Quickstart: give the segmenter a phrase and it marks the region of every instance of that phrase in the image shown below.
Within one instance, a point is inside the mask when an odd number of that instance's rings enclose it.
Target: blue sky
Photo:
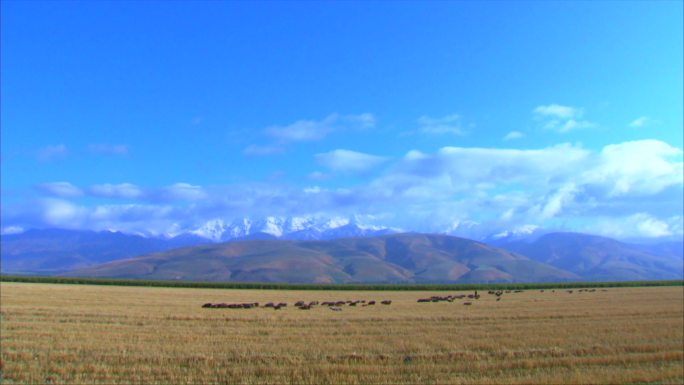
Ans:
[[[599,233],[625,239],[682,237],[683,55],[682,2],[245,2],[49,2],[3,1],[1,46],[2,232],[38,227],[109,229],[157,234],[195,228],[210,219],[271,215],[359,216],[370,222],[421,231],[442,231],[448,227],[462,236],[536,227]]]

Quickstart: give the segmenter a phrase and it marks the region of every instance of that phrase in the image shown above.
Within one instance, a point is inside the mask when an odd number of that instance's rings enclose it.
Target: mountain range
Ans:
[[[557,281],[579,280],[580,276],[477,241],[445,235],[403,233],[373,237],[358,237],[319,241],[267,240],[254,240],[209,244],[160,252],[125,260],[116,261],[68,273],[72,276],[153,279],[174,279],[208,281],[347,283],[411,283]]]
[[[681,279],[683,275],[684,246],[682,242],[647,244],[629,244],[608,238],[576,233],[542,233],[532,230],[514,234],[498,234],[483,242],[441,234],[395,233],[392,229],[364,226],[343,220],[314,227],[311,222],[281,221],[271,219],[260,222],[242,221],[243,227],[217,222],[200,230],[216,229],[213,233],[199,231],[170,237],[147,237],[110,231],[99,232],[53,229],[28,231],[18,234],[2,235],[0,246],[0,266],[2,273],[15,274],[67,275],[160,279],[266,281],[303,282],[482,282]],[[208,238],[206,234],[213,234],[218,241]]]
[[[380,226],[363,224],[357,217],[345,218],[288,217],[268,216],[260,219],[240,218],[229,222],[222,219],[214,219],[207,222],[198,228],[187,233],[216,242],[236,240],[266,239],[317,240],[360,236],[364,237],[382,235],[399,232],[402,230]]]

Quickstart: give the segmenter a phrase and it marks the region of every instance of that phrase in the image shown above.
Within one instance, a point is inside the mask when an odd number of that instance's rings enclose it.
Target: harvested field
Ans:
[[[0,283],[1,363],[2,383],[58,383],[185,384],[208,383],[269,384],[321,384],[496,383],[684,383],[684,287],[615,288],[586,291],[557,289],[503,293],[499,302],[496,295],[480,292],[480,298],[432,302],[416,302],[425,297],[466,294],[474,292],[302,291],[189,289],[14,283]],[[338,311],[317,303],[304,312],[293,305],[297,302],[324,302],[375,300],[377,305],[335,306]],[[201,308],[205,303],[258,303],[259,308]],[[262,306],[269,302],[289,304],[277,310]],[[391,305],[381,305],[382,300],[391,300]]]

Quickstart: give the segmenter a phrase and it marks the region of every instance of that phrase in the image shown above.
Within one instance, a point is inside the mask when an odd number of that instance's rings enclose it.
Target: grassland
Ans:
[[[495,296],[484,294],[469,307],[461,302],[417,303],[416,299],[445,292],[394,291],[234,290],[19,283],[0,283],[0,352],[3,383],[59,384],[126,383],[166,384],[227,383],[250,384],[320,384],[495,383],[684,383],[684,290],[682,286],[596,289],[593,293],[561,289],[504,294],[499,302]],[[296,301],[356,300],[393,300],[390,306],[345,307],[337,313],[323,307],[300,311],[291,306]],[[285,309],[202,309],[204,302],[255,302],[288,302]]]

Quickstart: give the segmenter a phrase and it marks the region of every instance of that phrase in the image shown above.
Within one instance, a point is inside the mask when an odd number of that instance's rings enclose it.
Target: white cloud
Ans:
[[[672,227],[667,222],[656,218],[647,213],[641,212],[627,216],[619,217],[606,217],[596,219],[593,224],[586,227],[585,231],[594,233],[610,237],[621,238],[658,238],[673,235]]]
[[[334,171],[351,172],[361,172],[374,168],[388,160],[388,158],[342,149],[338,149],[329,152],[316,154],[315,157],[318,163]]]
[[[596,126],[595,123],[581,119],[584,113],[583,109],[574,107],[552,104],[550,105],[544,105],[536,107],[533,111],[534,118],[541,123],[541,127],[545,129],[555,131],[559,133],[566,133],[578,129],[591,128]]]
[[[59,144],[55,145],[49,145],[42,148],[37,152],[37,156],[39,160],[43,161],[47,161],[59,159],[63,158],[67,156],[69,152],[67,148],[64,144]]]
[[[438,118],[432,118],[427,116],[423,116],[418,119],[419,128],[419,132],[426,134],[443,134],[464,135],[464,130],[462,129],[461,118],[458,114],[454,114]]]
[[[535,115],[540,116],[562,119],[569,119],[577,117],[581,117],[583,113],[583,109],[555,104],[545,105],[547,106],[542,105],[535,108],[533,111]]]
[[[138,186],[128,183],[122,183],[120,184],[104,184],[94,185],[89,188],[90,194],[95,196],[108,198],[125,199],[135,199],[143,196],[143,191]]]
[[[653,124],[654,122],[653,120],[645,116],[642,116],[638,118],[629,123],[629,127],[634,128],[640,128]]]
[[[321,140],[334,131],[371,128],[375,125],[375,119],[373,115],[368,113],[357,115],[348,115],[332,114],[321,120],[301,120],[286,126],[273,126],[265,129],[265,133],[269,136],[282,142],[293,142],[314,141]]]
[[[37,186],[39,190],[55,197],[64,198],[71,198],[78,197],[83,195],[83,191],[79,188],[68,182],[53,182],[49,183],[44,183]]]
[[[566,133],[576,129],[591,128],[597,126],[593,123],[588,121],[579,121],[574,119],[570,119],[564,122],[563,122],[558,126],[553,126],[549,128],[554,129],[561,133]]]
[[[65,200],[48,198],[40,200],[42,219],[43,223],[50,227],[78,228],[82,223],[85,210],[70,202]]]
[[[200,186],[193,185],[186,183],[177,183],[163,189],[166,197],[171,200],[177,200],[192,201],[201,200],[207,198],[207,192]]]
[[[88,144],[88,151],[94,154],[105,155],[116,155],[121,156],[129,154],[129,149],[127,145],[119,144],[107,144],[102,143],[98,144]]]
[[[231,219],[242,216],[281,215],[317,215],[329,217],[368,214],[387,221],[381,224],[417,231],[443,231],[455,223],[458,234],[471,236],[486,235],[527,225],[589,231],[620,237],[640,236],[669,237],[682,233],[681,220],[668,219],[673,213],[682,213],[684,180],[682,150],[658,140],[643,140],[608,145],[597,151],[570,144],[531,149],[444,147],[434,152],[408,151],[402,158],[394,159],[342,149],[319,154],[314,159],[330,171],[330,175],[317,171],[298,181],[317,180],[296,188],[282,180],[237,185],[204,187],[187,183],[144,189],[131,184],[102,184],[89,187],[83,191],[91,196],[126,199],[130,202],[96,206],[71,192],[83,190],[66,182],[45,185],[57,196],[74,200],[53,199],[19,206],[2,206],[2,225],[25,228],[58,226],[145,232],[164,232],[192,227],[216,217]],[[371,181],[343,186],[343,178],[334,178],[338,172],[366,172]],[[621,220],[631,229],[620,232]]]
[[[314,186],[312,187],[307,187],[303,189],[303,192],[306,194],[316,194],[321,192],[323,190],[318,186]]]
[[[684,184],[684,167],[681,160],[669,160],[673,158],[682,158],[682,150],[658,140],[640,140],[605,146],[592,165],[586,169],[580,176],[585,183],[605,187],[610,197],[633,194],[640,195],[649,195],[657,193],[670,186]]]
[[[525,136],[524,134],[518,131],[511,131],[503,137],[504,142],[505,141],[508,141],[522,138]]]

